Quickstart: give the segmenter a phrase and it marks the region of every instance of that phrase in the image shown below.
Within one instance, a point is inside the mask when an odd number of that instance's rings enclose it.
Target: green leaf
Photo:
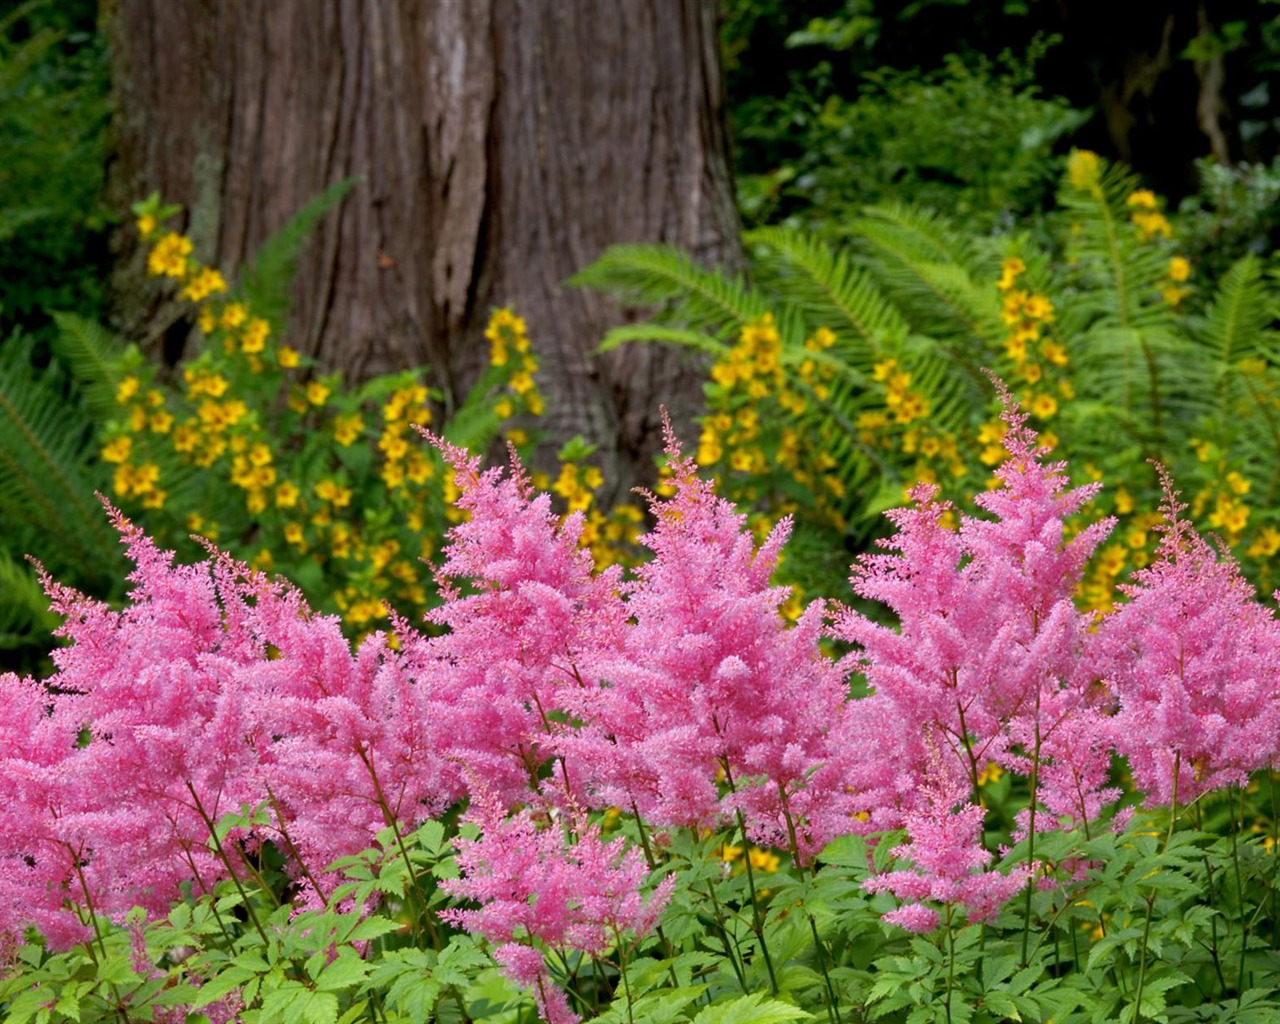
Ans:
[[[770,1000],[760,993],[753,993],[728,1002],[706,1007],[694,1019],[694,1024],[781,1024],[786,1021],[813,1017],[809,1013],[793,1005],[776,1000]]]

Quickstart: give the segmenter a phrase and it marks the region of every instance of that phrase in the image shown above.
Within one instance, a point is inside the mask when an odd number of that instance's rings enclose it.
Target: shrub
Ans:
[[[788,594],[769,580],[789,531],[783,522],[763,543],[668,437],[670,498],[651,497],[650,560],[628,579],[617,566],[598,571],[581,543],[582,512],[561,520],[516,463],[507,475],[437,437],[465,513],[449,531],[441,572],[448,583],[430,635],[405,624],[349,647],[335,618],[314,613],[298,591],[216,551],[198,565],[181,565],[117,512],[110,512],[135,566],[130,604],[119,613],[45,579],[68,640],[49,685],[4,675],[0,902],[8,975],[0,984],[6,1020],[336,1020],[518,1019],[530,1002],[544,1020],[672,1021],[911,1020],[1271,1019],[1272,864],[1244,821],[1249,773],[1270,768],[1280,750],[1279,623],[1258,605],[1230,559],[1198,538],[1166,483],[1161,546],[1114,613],[1081,613],[1071,598],[1111,521],[1072,535],[1068,521],[1099,487],[1072,488],[1006,392],[1004,460],[975,517],[944,505],[930,484],[917,488],[886,551],[854,565],[857,593],[892,609],[898,628],[815,601],[789,626],[780,611]],[[836,659],[822,648],[828,610],[851,653]],[[849,700],[844,679],[858,672],[874,691]],[[1198,828],[1222,807],[1226,795],[1221,838]]]

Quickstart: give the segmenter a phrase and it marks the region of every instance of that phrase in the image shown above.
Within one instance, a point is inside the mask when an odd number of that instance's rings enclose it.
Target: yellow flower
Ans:
[[[191,254],[193,247],[190,239],[170,231],[158,241],[148,257],[148,272],[153,276],[164,276],[180,279],[187,273],[187,257]]]
[[[140,383],[137,377],[131,375],[124,378],[117,387],[116,394],[116,401],[120,404],[127,404],[139,391]]]
[[[1272,557],[1280,551],[1280,531],[1273,526],[1267,525],[1260,530],[1257,537],[1248,549],[1247,554],[1251,557]]]
[[[378,447],[383,451],[389,460],[398,460],[403,458],[407,453],[409,449],[408,443],[404,438],[392,433],[388,432],[383,434],[378,443]]]
[[[984,786],[989,783],[998,782],[1004,773],[1004,769],[1000,765],[993,761],[987,760],[977,778],[977,783],[979,787]]]
[[[1147,189],[1137,189],[1126,198],[1126,206],[1148,210],[1155,210],[1158,206],[1157,198],[1151,190]]]
[[[199,441],[199,433],[194,425],[189,422],[178,427],[173,434],[173,444],[175,451],[180,453],[194,451]]]
[[[1051,418],[1058,410],[1057,400],[1052,396],[1046,393],[1038,393],[1032,397],[1027,407],[1032,414],[1042,419]]]
[[[1171,259],[1168,270],[1168,277],[1175,282],[1185,282],[1189,277],[1191,268],[1189,261],[1184,257],[1180,256],[1176,256]]]
[[[1054,319],[1054,307],[1046,295],[1033,294],[1028,296],[1022,307],[1022,313],[1029,319],[1050,322]]]
[[[1224,479],[1229,489],[1236,495],[1243,495],[1248,493],[1251,488],[1250,482],[1246,479],[1237,471],[1232,471],[1227,473]]]
[[[162,489],[154,489],[145,496],[142,501],[142,506],[147,509],[159,509],[163,507],[167,498],[167,492]]]
[[[139,216],[136,223],[139,234],[145,240],[152,234],[157,226],[156,218],[150,214],[144,214]]]
[[[299,365],[300,359],[300,355],[297,350],[285,345],[281,345],[277,352],[277,359],[280,366],[284,368],[295,368]]]
[[[212,333],[216,326],[216,319],[212,310],[206,306],[200,309],[197,319],[197,324],[199,329],[203,334],[208,335]],[[228,337],[225,341],[225,348],[229,353],[234,351],[234,341]]]
[[[382,467],[380,474],[388,490],[395,490],[403,485],[406,475],[403,463],[397,462],[387,462]]]
[[[249,461],[253,466],[260,467],[269,465],[273,459],[272,451],[268,445],[262,442],[255,442],[248,456]]]
[[[334,432],[335,440],[343,447],[350,446],[359,439],[363,431],[364,425],[363,420],[359,413],[346,416],[339,416],[335,417]]]
[[[219,323],[224,329],[233,329],[240,326],[245,320],[247,316],[247,308],[241,303],[233,302],[227,304],[222,310]]]
[[[182,297],[194,302],[201,302],[210,295],[226,291],[227,286],[223,277],[218,270],[206,267],[199,271],[187,284],[181,292]]]
[[[150,421],[150,428],[152,432],[164,434],[169,432],[174,421],[173,415],[165,410],[160,410],[152,414]]]
[[[127,461],[132,451],[132,439],[127,435],[120,435],[105,445],[101,453],[103,460],[112,463],[123,463]]]
[[[1134,507],[1134,502],[1132,496],[1126,489],[1122,487],[1116,491],[1114,502],[1116,513],[1120,515],[1126,515],[1132,512]]]
[[[300,496],[300,490],[296,484],[286,479],[275,489],[275,505],[280,508],[292,508],[296,505]]]
[[[265,348],[266,341],[270,333],[270,325],[264,318],[256,317],[249,321],[242,340],[242,347],[245,352],[252,354],[261,353]]]
[[[1013,288],[1018,276],[1026,271],[1026,264],[1020,257],[1007,257],[1001,264],[1001,275],[997,283],[999,291],[1008,291]]]
[[[1076,149],[1072,151],[1068,161],[1068,176],[1072,185],[1078,189],[1088,190],[1097,186],[1100,168],[1100,159],[1097,153],[1087,150]]]
[[[313,380],[306,385],[306,398],[312,405],[321,406],[325,403],[330,393],[330,388],[320,380]]]
[[[265,511],[267,507],[267,499],[265,493],[260,490],[252,490],[247,493],[246,498],[246,508],[249,513],[253,515],[258,515]]]
[[[772,852],[753,847],[748,853],[748,857],[753,870],[769,873],[773,873],[777,871],[780,865],[780,857]]]

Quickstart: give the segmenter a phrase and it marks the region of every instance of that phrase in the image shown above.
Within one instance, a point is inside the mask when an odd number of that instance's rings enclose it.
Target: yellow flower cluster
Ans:
[[[1088,150],[1074,149],[1070,155],[1068,161],[1068,179],[1072,186],[1081,191],[1087,191],[1096,196],[1101,197],[1102,193],[1100,180],[1101,160],[1097,153]]]
[[[1057,414],[1059,397],[1070,398],[1074,396],[1073,384],[1063,373],[1070,365],[1065,346],[1052,332],[1055,316],[1054,305],[1047,295],[1019,286],[1027,271],[1026,263],[1018,256],[1010,256],[1003,261],[996,287],[1002,296],[1002,319],[1009,332],[1004,343],[1005,354],[1012,363],[1012,376],[1027,385],[1020,397],[1025,410],[1043,421]],[[979,439],[985,445],[983,461],[991,465],[991,437]]]
[[[485,337],[490,343],[490,366],[497,368],[513,367],[507,386],[517,402],[532,416],[540,416],[544,410],[544,401],[533,378],[539,367],[532,353],[525,320],[506,308],[499,308],[492,314],[485,330]],[[499,409],[499,418],[505,420],[512,418],[519,410],[509,397],[503,408]]]
[[[380,475],[387,489],[392,492],[405,486],[406,482],[418,485],[424,484],[436,475],[434,464],[422,450],[420,444],[410,445],[409,431],[413,425],[427,426],[431,421],[427,388],[418,382],[394,391],[382,409],[383,429],[376,445],[383,457]],[[346,423],[350,425],[352,421],[348,416]]]
[[[716,362],[711,371],[711,378],[727,392],[740,391],[753,399],[760,400],[771,394],[781,394],[785,384],[781,359],[781,338],[771,313],[765,313],[762,317],[743,326],[736,342],[725,356]]]
[[[895,424],[907,424],[927,416],[929,412],[928,402],[922,395],[910,388],[912,374],[902,369],[896,359],[889,358],[873,365],[873,380],[883,384],[884,403]]]
[[[568,513],[583,513],[583,527],[578,543],[589,549],[597,568],[616,564],[633,565],[637,559],[639,538],[644,516],[638,505],[627,502],[617,504],[606,514],[596,500],[596,493],[603,484],[603,476],[598,468],[565,459],[550,490],[564,500]]]
[[[1130,211],[1130,220],[1137,230],[1140,240],[1147,241],[1160,236],[1166,240],[1172,238],[1172,225],[1159,209],[1159,202],[1155,194],[1150,189],[1137,189],[1127,197],[1126,204]]]
[[[1185,297],[1190,294],[1190,288],[1183,286],[1190,276],[1191,268],[1190,263],[1184,256],[1174,256],[1170,261],[1166,274],[1166,282],[1161,292],[1163,300],[1176,309]]]
[[[122,414],[109,430],[101,457],[117,466],[115,489],[119,498],[162,510],[167,496],[159,483],[172,467],[190,466],[202,469],[196,489],[184,488],[184,500],[200,502],[199,511],[172,509],[176,529],[229,537],[232,544],[252,536],[251,564],[264,570],[284,564],[291,572],[323,582],[317,603],[335,606],[351,629],[360,631],[385,618],[393,605],[409,616],[425,610],[429,597],[418,559],[433,553],[443,521],[438,496],[421,486],[437,475],[436,456],[410,436],[410,424],[431,422],[427,389],[410,373],[371,382],[367,393],[389,395],[379,410],[382,430],[368,438],[380,455],[374,461],[338,454],[367,437],[368,401],[345,389],[337,376],[299,380],[291,373],[305,362],[295,348],[273,344],[271,324],[243,302],[227,300],[223,276],[194,259],[189,239],[159,231],[156,215],[144,211],[138,221],[139,232],[152,247],[147,260],[150,273],[177,281],[208,344],[197,358],[183,367],[178,388],[150,388],[155,369],[147,367],[121,381],[116,392]],[[536,370],[521,323],[512,319],[505,335],[526,376]],[[148,528],[163,531],[164,519],[148,522]]]

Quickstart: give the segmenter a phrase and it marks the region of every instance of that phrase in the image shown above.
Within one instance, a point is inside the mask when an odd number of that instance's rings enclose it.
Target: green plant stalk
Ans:
[[[750,994],[746,985],[744,971],[739,962],[741,952],[737,947],[736,937],[732,937],[732,949],[730,945],[730,936],[725,926],[725,916],[721,905],[715,895],[713,881],[708,877],[708,895],[715,910],[717,926],[725,953],[738,980],[740,986],[745,994]]]
[[[443,947],[440,938],[429,913],[427,900],[404,842],[403,837],[372,764],[365,750],[361,747],[358,751],[358,756],[366,768],[373,783],[378,804],[387,826],[391,829],[410,879],[410,899],[418,913],[413,922],[412,927],[415,943],[420,942],[423,923],[427,927],[433,947],[438,953]]]
[[[1138,1024],[1142,1016],[1141,1002],[1145,980],[1149,934],[1155,895],[1154,888],[1146,899],[1146,908],[1143,934],[1140,946],[1139,967],[1138,979],[1135,994],[1133,1024]],[[1178,784],[1180,773],[1181,750],[1175,753],[1173,777],[1173,787],[1169,826],[1162,845],[1161,854],[1166,851],[1172,836],[1178,815]]]
[[[1037,689],[1036,701],[1035,738],[1030,780],[1030,790],[1027,867],[1029,875],[1025,899],[1024,924],[1022,939],[1021,959],[1024,967],[1028,965],[1028,950],[1032,910],[1032,903],[1035,886],[1034,877],[1034,854],[1036,831],[1036,817],[1038,794],[1038,771],[1041,741],[1039,712],[1040,708],[1040,693]]]
[[[1234,812],[1234,804],[1231,797],[1232,790],[1240,787],[1233,785],[1227,788],[1228,811],[1231,822],[1231,845],[1233,866],[1237,890],[1237,895],[1241,908],[1241,946],[1237,980],[1237,1001],[1238,1007],[1247,983],[1245,968],[1249,929],[1249,922],[1243,913],[1244,905],[1244,890],[1242,885],[1238,849],[1238,833],[1244,828],[1244,793],[1240,790],[1240,816],[1238,827]]]
[[[838,1007],[838,1003],[827,967],[828,953],[820,937],[814,916],[806,906],[805,912],[813,937],[817,956],[825,987],[828,1017],[835,1024],[843,1024]],[[809,873],[800,856],[798,848],[798,840],[794,822],[790,812],[785,790],[779,786],[780,799],[787,828],[793,861],[803,880],[808,877]]]
[[[186,780],[186,786],[193,799],[195,807],[213,840],[217,855],[227,869],[229,875],[243,902],[250,920],[263,942],[264,946],[269,946],[270,942],[244,889],[239,878],[225,853],[217,836],[216,826],[205,810],[190,780]]]
[[[754,879],[754,871],[751,864],[749,852],[750,842],[746,831],[744,817],[739,809],[735,815],[744,846],[744,859],[752,912],[752,928],[760,945],[770,982],[772,995],[779,993],[772,959],[764,933]],[[727,758],[721,756],[721,764],[731,793],[736,793],[736,788]],[[716,728],[718,733],[718,722]]]

